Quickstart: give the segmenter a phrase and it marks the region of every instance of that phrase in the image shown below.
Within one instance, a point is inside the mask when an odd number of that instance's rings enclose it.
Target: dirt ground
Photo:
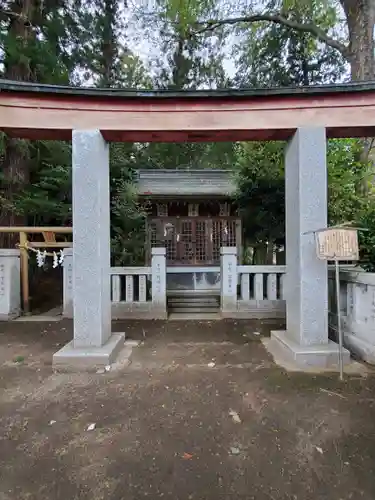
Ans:
[[[0,323],[0,500],[46,499],[129,500],[167,498],[182,500],[252,499],[257,500],[375,500],[375,376],[352,376],[340,383],[335,375],[288,374],[274,364],[260,342],[261,335],[267,335],[272,325],[229,321],[207,323],[153,322],[117,323],[112,329],[126,332],[130,338],[142,340],[142,345],[133,349],[130,366],[118,366],[103,374],[54,374],[51,367],[52,353],[72,337],[71,322],[65,321],[57,323]],[[95,429],[87,431],[89,424],[95,424]]]

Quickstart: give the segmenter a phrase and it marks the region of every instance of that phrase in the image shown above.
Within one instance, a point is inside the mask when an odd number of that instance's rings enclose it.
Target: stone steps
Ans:
[[[169,296],[167,300],[169,314],[171,319],[179,319],[179,315],[186,319],[201,319],[207,317],[211,319],[219,319],[220,315],[220,298],[217,296],[210,296],[206,294],[183,294],[179,295],[175,294],[173,296]]]

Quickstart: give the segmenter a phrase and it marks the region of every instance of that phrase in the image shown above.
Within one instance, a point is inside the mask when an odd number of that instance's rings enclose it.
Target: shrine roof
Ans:
[[[233,197],[236,191],[236,187],[233,176],[233,172],[227,170],[211,169],[143,169],[138,171],[137,189],[140,196],[166,196],[170,197],[191,196],[224,196]]]

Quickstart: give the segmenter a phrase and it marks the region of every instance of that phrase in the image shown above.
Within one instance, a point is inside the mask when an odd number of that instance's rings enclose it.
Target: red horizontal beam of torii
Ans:
[[[99,129],[106,140],[120,142],[194,142],[260,140],[287,140],[298,127],[325,126],[328,138],[375,136],[375,82],[288,89],[228,90],[206,91],[132,91],[86,88],[59,87],[0,80],[0,129],[10,136],[31,139],[52,139],[71,140],[72,130]]]

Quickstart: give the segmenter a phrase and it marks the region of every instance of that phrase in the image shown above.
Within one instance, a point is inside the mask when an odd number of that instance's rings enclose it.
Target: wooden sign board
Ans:
[[[357,229],[343,228],[332,228],[319,231],[316,234],[317,255],[319,259],[325,260],[350,261],[354,261],[359,260],[358,236]]]

